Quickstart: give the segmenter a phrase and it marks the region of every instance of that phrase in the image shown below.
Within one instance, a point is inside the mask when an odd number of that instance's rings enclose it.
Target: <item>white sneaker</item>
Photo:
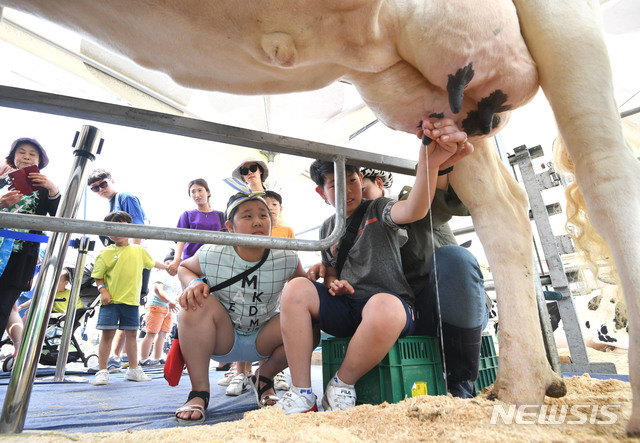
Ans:
[[[217,382],[218,385],[227,387],[230,383],[233,378],[237,375],[237,373],[233,367],[232,369],[224,374],[224,377]]]
[[[131,381],[140,382],[145,382],[153,379],[146,374],[145,374],[141,367],[133,368],[129,367],[126,372],[124,378]]]
[[[271,407],[283,410],[286,415],[297,413],[304,413],[317,411],[317,398],[315,394],[312,394],[313,400],[308,399],[306,396],[299,394],[290,389],[283,396],[276,404]]]
[[[342,411],[354,407],[356,404],[356,393],[354,385],[349,385],[338,382],[337,376],[334,376],[328,383],[323,396],[322,404],[325,411],[342,410]]]
[[[107,385],[109,381],[109,371],[105,369],[104,370],[100,370],[96,373],[93,384],[97,386],[103,385]]]
[[[247,374],[243,372],[244,373],[237,374],[232,378],[226,390],[226,395],[231,396],[237,396],[243,393],[248,391],[248,379]]]
[[[285,376],[283,372],[279,372],[274,378],[274,389],[277,391],[288,391],[290,387]]]

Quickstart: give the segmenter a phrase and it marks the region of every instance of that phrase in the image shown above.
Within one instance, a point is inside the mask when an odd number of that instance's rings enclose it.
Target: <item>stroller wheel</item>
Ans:
[[[11,372],[13,368],[15,361],[15,357],[12,355],[8,357],[2,362],[2,370],[5,372]]]
[[[99,364],[98,355],[94,354],[92,354],[88,356],[87,355],[84,365],[86,368],[98,367]]]

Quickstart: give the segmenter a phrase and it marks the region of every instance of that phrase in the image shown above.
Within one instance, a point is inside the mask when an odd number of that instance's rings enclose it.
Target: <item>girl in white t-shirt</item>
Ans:
[[[209,398],[209,360],[213,358],[219,362],[250,361],[266,360],[249,381],[255,392],[258,406],[272,406],[278,399],[273,389],[273,377],[287,366],[280,328],[279,315],[279,300],[281,291],[288,280],[296,276],[304,276],[305,272],[295,252],[287,250],[271,250],[243,246],[203,245],[196,255],[182,262],[178,271],[178,275],[185,289],[179,298],[181,309],[178,325],[181,349],[188,371],[192,386],[187,403],[175,412],[179,422],[203,422]],[[229,232],[267,236],[271,234],[271,220],[268,206],[262,198],[263,192],[252,193],[246,185],[238,180],[228,179],[228,183],[241,192],[231,197],[227,206],[225,224]],[[260,262],[266,252],[267,258],[261,266],[238,281],[222,289],[209,293],[210,288],[230,279]]]

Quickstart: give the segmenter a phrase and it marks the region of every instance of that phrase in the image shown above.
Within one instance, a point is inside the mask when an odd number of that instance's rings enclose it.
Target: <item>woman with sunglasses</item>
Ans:
[[[253,192],[260,192],[266,190],[264,183],[269,175],[269,171],[267,165],[264,161],[254,157],[247,157],[232,172],[232,176],[241,180],[247,183]]]
[[[46,176],[39,171],[48,165],[49,161],[47,154],[39,142],[31,138],[19,138],[13,142],[9,153],[6,159],[6,165],[17,171],[30,167],[32,171],[26,174],[26,181],[32,188],[31,192],[19,187],[17,177],[7,193],[2,190],[3,194],[0,198],[0,211],[5,212],[55,216],[61,195],[57,186]],[[10,254],[7,259],[2,261],[5,266],[0,266],[0,293],[0,332],[5,330],[13,306],[21,293],[30,290],[38,258],[40,243],[17,239],[10,245]],[[42,231],[27,231],[33,234],[42,234]],[[5,237],[2,243],[11,241]]]

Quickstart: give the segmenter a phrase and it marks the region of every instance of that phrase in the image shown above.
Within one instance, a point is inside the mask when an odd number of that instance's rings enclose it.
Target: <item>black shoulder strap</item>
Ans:
[[[360,225],[366,211],[372,202],[373,201],[369,201],[365,204],[361,204],[354,213],[351,221],[347,227],[345,233],[340,241],[338,249],[338,255],[336,265],[336,270],[338,278],[340,278],[341,271],[350,250],[353,245]]]
[[[229,286],[258,269],[267,259],[271,249],[266,249],[260,261],[255,265],[241,273],[215,286],[210,288],[209,292],[211,293]]]
[[[225,228],[225,216],[223,212],[217,210],[220,222],[221,229]]]

